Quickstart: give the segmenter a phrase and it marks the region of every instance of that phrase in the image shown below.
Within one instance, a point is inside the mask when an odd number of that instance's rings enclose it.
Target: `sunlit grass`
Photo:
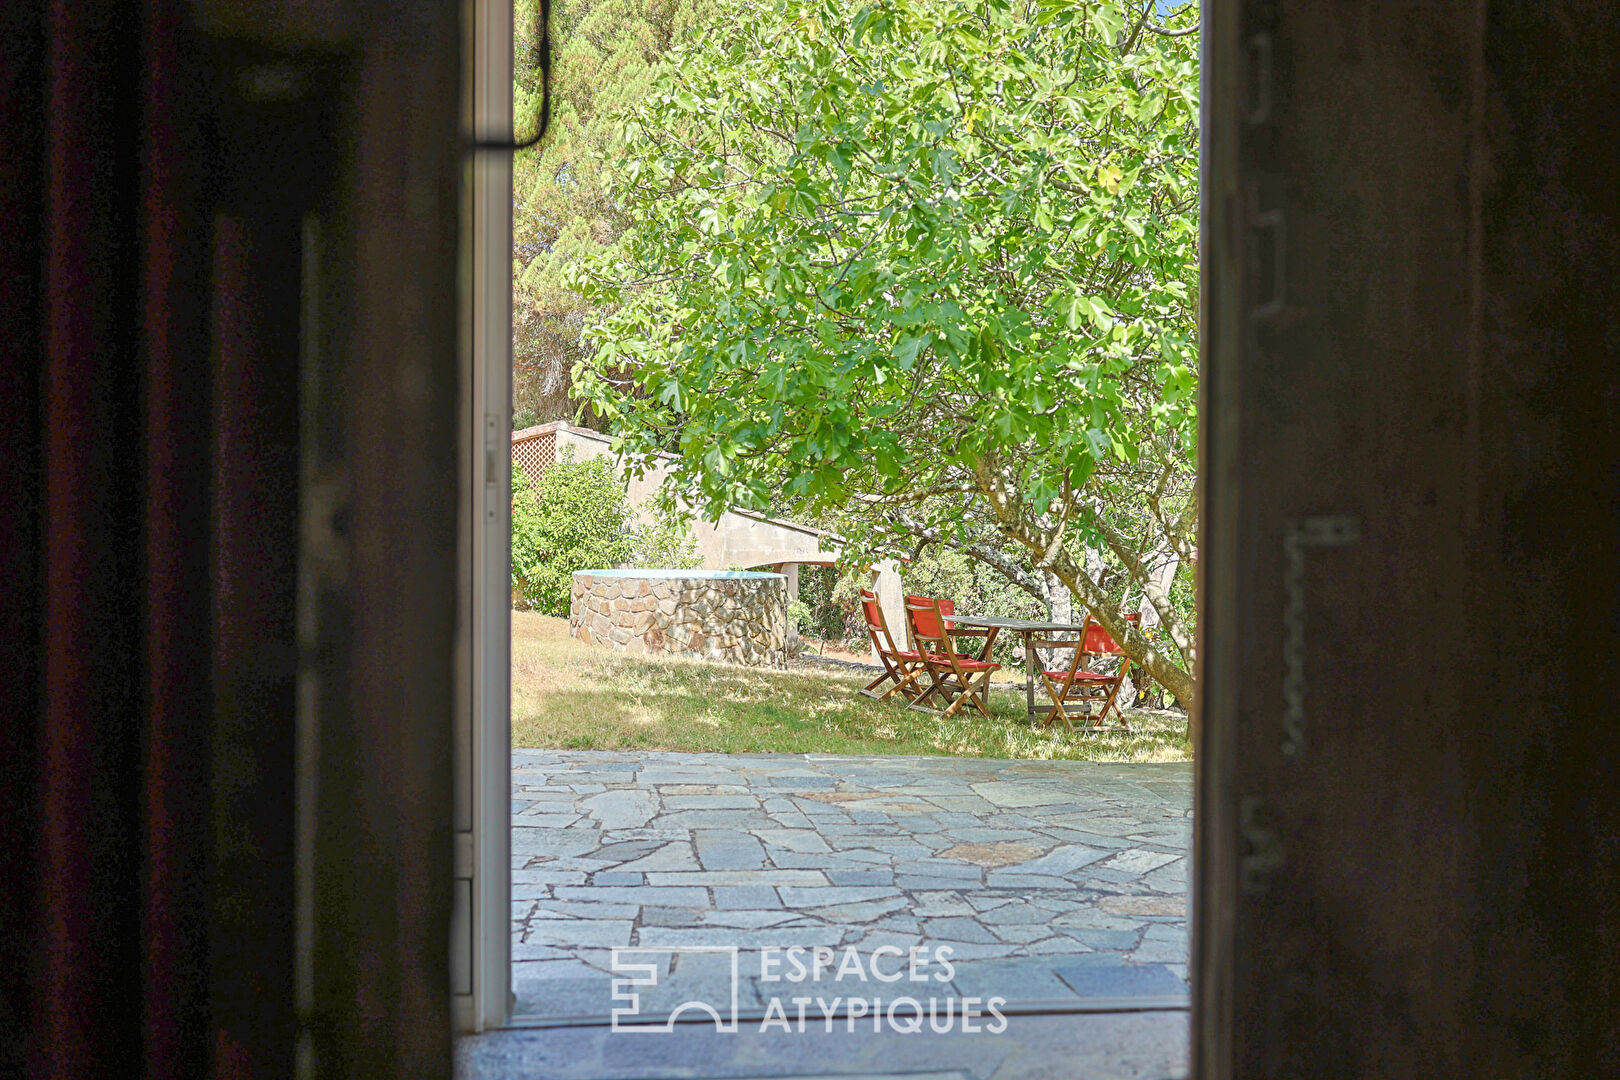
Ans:
[[[981,756],[995,758],[1160,761],[1190,760],[1184,718],[1131,714],[1134,731],[1084,734],[1042,730],[1023,717],[1023,693],[998,685],[992,696],[993,720],[974,715],[948,719],[907,709],[895,699],[883,704],[854,693],[867,679],[817,671],[770,671],[679,660],[630,657],[570,639],[566,620],[525,612],[512,613],[512,742],[517,747],[571,749]]]

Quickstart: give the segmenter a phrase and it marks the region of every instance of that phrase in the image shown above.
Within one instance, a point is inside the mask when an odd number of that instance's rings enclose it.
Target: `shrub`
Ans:
[[[701,566],[702,559],[687,520],[676,505],[656,498],[652,503],[652,513],[645,522],[636,526],[633,535],[634,551],[630,563],[637,568],[660,569],[694,569]]]
[[[568,615],[573,571],[614,568],[626,562],[633,549],[625,491],[605,457],[576,462],[571,448],[564,449],[562,458],[532,481],[515,462],[512,468],[512,578],[514,594],[538,610],[551,615]]]

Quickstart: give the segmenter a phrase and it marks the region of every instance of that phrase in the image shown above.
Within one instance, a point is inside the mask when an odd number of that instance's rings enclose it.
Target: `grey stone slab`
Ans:
[[[1020,952],[1022,947],[1018,945],[998,942],[989,943],[969,942],[952,940],[931,942],[938,948],[950,947],[953,951],[952,955],[955,960],[998,959],[1011,957]]]
[[[781,902],[774,888],[767,886],[715,886],[713,890],[716,908],[723,910],[728,909],[768,909],[781,907]]]
[[[894,880],[896,886],[908,891],[936,891],[957,888],[977,887],[979,883],[959,878],[902,874],[897,873]]]
[[[759,808],[759,802],[753,796],[745,794],[735,795],[675,795],[665,794],[662,801],[668,811],[691,810],[753,810]]]
[[[1130,874],[1138,875],[1145,874],[1175,861],[1181,853],[1168,853],[1137,848],[1123,851],[1109,858],[1100,865],[1105,868]]]
[[[705,925],[720,927],[747,928],[760,928],[778,925],[799,918],[795,913],[779,910],[758,910],[740,909],[738,910],[715,910],[700,912],[700,922]]]
[[[626,920],[547,919],[543,920],[531,920],[524,934],[524,943],[573,947],[582,946],[607,947],[629,945],[633,922]]]
[[[919,916],[944,916],[973,915],[977,910],[957,892],[945,890],[930,890],[913,893],[912,913]]]
[[[873,840],[864,837],[852,843],[839,843],[836,858],[842,861],[868,864],[874,867],[890,867],[896,855],[889,849],[899,846],[883,839]],[[904,853],[905,857],[914,857],[927,852],[906,846]],[[872,844],[872,847],[858,846],[862,844]]]
[[[554,960],[574,960],[573,949],[525,941],[515,941],[511,946],[511,958],[514,962]]]
[[[1057,975],[1047,959],[1023,959],[1017,960],[966,961],[954,965],[956,971],[950,985],[959,996],[1007,996],[1009,989],[1016,988],[1022,999],[1059,1001],[1076,998],[1076,994],[1072,987]]]
[[[892,887],[872,886],[847,886],[811,887],[783,886],[776,889],[784,904],[791,908],[807,908],[865,901],[900,896],[899,890]]]
[[[1077,927],[1079,928],[1061,928],[1064,934],[1095,949],[1102,950],[1128,950],[1136,947],[1139,937],[1139,932],[1131,930]]]
[[[778,848],[768,848],[767,853],[772,864],[779,868],[791,868],[818,869],[830,871],[834,869],[855,870],[872,870],[872,864],[863,860],[851,858],[841,853],[801,853]]]
[[[641,910],[640,925],[644,927],[655,926],[668,927],[692,927],[704,925],[703,914],[699,909],[687,908],[648,907]]]
[[[984,872],[979,866],[971,863],[950,859],[917,860],[897,861],[894,865],[894,869],[897,874],[959,880],[965,882],[977,883]]]
[[[601,871],[591,876],[591,884],[603,886],[636,886],[645,884],[644,877],[641,873],[617,871]]]
[[[533,813],[520,815],[513,823],[516,829],[560,829],[565,828],[580,820],[580,814],[568,813]]]
[[[903,895],[889,898],[819,907],[809,909],[809,914],[836,923],[866,923],[888,914],[905,909],[910,902]]]
[[[739,870],[757,870],[765,867],[765,851],[759,840],[750,833],[731,831],[705,831],[694,833],[696,856],[703,870],[712,871]]]
[[[868,869],[853,870],[828,868],[824,872],[834,886],[892,886],[894,882],[894,873],[888,870]]]
[[[1004,871],[1010,873],[1063,876],[1108,857],[1111,852],[1077,845],[1067,845],[1055,849],[1039,857],[1008,866]]]
[[[1062,877],[1017,873],[1010,871],[992,871],[986,875],[986,884],[992,888],[1028,890],[1033,889],[1068,889],[1074,886]]]
[[[618,903],[585,902],[545,899],[535,905],[531,918],[625,919],[634,919],[640,910],[638,905]]]
[[[814,887],[828,884],[825,876],[816,870],[801,870],[758,869],[686,872],[656,872],[646,875],[649,886],[724,886],[737,885]]]
[[[657,850],[666,843],[655,839],[640,839],[631,841],[617,841],[603,843],[601,847],[589,853],[591,858],[613,863],[624,863],[643,857]]]
[[[831,852],[826,840],[811,827],[803,828],[771,828],[755,830],[752,836],[769,846],[803,854]]]
[[[1151,924],[1145,930],[1140,944],[1131,954],[1131,959],[1139,962],[1156,963],[1184,963],[1188,955],[1188,942],[1186,926],[1178,924]]]
[[[791,811],[773,811],[768,814],[772,822],[787,829],[798,830],[814,830],[814,824],[811,819],[795,810]]]
[[[709,946],[746,948],[836,945],[842,941],[843,929],[833,926],[777,926],[763,929],[743,929],[723,927],[710,927],[697,929],[645,927],[639,932],[638,944],[645,946]]]
[[[565,871],[538,869],[512,870],[512,880],[514,885],[550,886],[557,885],[583,885],[587,875],[582,871]]]
[[[514,856],[525,855],[577,856],[586,854],[598,847],[598,836],[591,830],[561,830],[519,827],[514,827],[511,836],[511,851]]]
[[[1144,875],[1140,879],[1143,884],[1158,891],[1170,893],[1183,893],[1187,891],[1187,867],[1186,860],[1182,858]]]
[[[643,873],[649,871],[696,870],[701,868],[697,860],[690,842],[675,840],[638,857],[632,857],[613,868],[619,872]]]
[[[1014,924],[1012,925],[991,925],[987,927],[996,938],[1003,941],[1027,945],[1057,936],[1049,927],[1027,924]]]
[[[691,830],[696,829],[734,829],[746,832],[756,828],[769,827],[773,822],[771,818],[762,812],[741,810],[692,810],[674,812],[663,815],[659,820],[661,825]]]
[[[643,886],[621,887],[589,886],[559,886],[552,891],[560,899],[587,902],[693,907],[705,907],[708,903],[707,889],[699,887],[665,887]]]
[[[658,799],[652,792],[636,789],[620,789],[592,795],[580,801],[579,807],[587,813],[604,829],[623,829],[647,824],[658,812]]]
[[[1080,998],[1119,998],[1184,996],[1189,992],[1186,983],[1162,964],[1124,964],[1116,966],[1057,962],[1051,968]]]
[[[946,941],[991,944],[998,941],[984,926],[974,919],[966,917],[941,917],[924,919],[922,923],[923,932],[929,937]]]
[[[996,907],[983,912],[978,916],[980,921],[988,926],[1011,925],[1049,925],[1052,919],[1051,912],[1022,903],[1013,903]]]
[[[1056,785],[1010,782],[1005,780],[971,784],[975,794],[997,807],[1004,808],[1019,808],[1067,803],[1074,797],[1071,793]]]

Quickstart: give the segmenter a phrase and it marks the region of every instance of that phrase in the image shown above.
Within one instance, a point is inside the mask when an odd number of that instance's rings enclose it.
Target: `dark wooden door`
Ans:
[[[1616,801],[1612,794],[1620,593],[1616,562],[1620,485],[1614,430],[1620,395],[1620,155],[1615,138],[1620,19],[1608,0],[1349,4],[1330,0],[1261,0],[1207,6],[1203,628],[1195,938],[1198,1077],[1594,1077],[1620,1074]]]

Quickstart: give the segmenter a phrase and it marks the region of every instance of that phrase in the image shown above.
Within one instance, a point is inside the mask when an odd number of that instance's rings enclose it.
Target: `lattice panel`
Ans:
[[[511,448],[513,461],[522,468],[524,472],[531,480],[536,479],[556,460],[556,433],[544,433],[513,443]]]

